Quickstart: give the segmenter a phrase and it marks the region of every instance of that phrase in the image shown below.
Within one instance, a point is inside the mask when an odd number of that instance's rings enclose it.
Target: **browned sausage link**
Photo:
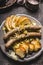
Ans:
[[[6,39],[19,30],[17,29],[19,28],[16,28],[10,31],[2,37],[4,38],[2,39]]]
[[[13,44],[14,43],[16,42],[14,41],[20,40],[20,39],[25,37],[25,34],[22,34],[16,38],[9,40],[5,45],[6,49],[7,48]]]
[[[27,35],[23,34],[22,34],[13,39],[9,40],[5,45],[6,49],[7,48],[13,44],[13,42],[14,44],[16,40],[17,41],[28,37],[32,37],[30,36],[35,37],[35,36],[38,37],[36,36],[41,37],[41,33],[34,32],[30,32],[30,33],[25,34]]]
[[[18,28],[12,30],[6,34],[4,35],[3,39],[6,39],[16,32],[19,32],[25,29],[28,30],[26,29],[34,30],[32,31],[36,30],[40,30],[41,28],[41,26],[24,26],[22,29]]]

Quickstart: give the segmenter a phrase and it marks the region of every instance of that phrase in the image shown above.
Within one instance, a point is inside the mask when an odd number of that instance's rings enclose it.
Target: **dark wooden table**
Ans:
[[[28,10],[23,6],[12,6],[10,10],[6,11],[6,13],[0,13],[0,26],[1,24],[6,17],[11,15],[12,14],[25,14],[30,15],[34,17],[40,21],[43,26],[43,3],[41,3],[39,7],[39,9],[36,13],[35,11],[34,13]],[[16,62],[8,58],[7,56],[2,53],[2,52],[0,48],[0,65],[43,65],[43,51],[42,54],[40,56],[32,61],[24,63]]]

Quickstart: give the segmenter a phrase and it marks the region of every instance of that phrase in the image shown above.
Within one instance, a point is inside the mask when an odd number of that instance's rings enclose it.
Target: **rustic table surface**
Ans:
[[[35,11],[34,13],[28,10],[23,6],[17,6],[15,5],[10,8],[10,10],[8,10],[3,13],[1,11],[0,16],[0,26],[1,24],[6,17],[11,15],[14,14],[25,14],[30,15],[34,17],[41,22],[42,26],[43,24],[43,3],[41,3],[39,7],[39,9],[36,13]],[[10,59],[5,55],[2,53],[1,48],[0,51],[0,65],[43,65],[43,51],[42,53],[39,57],[29,62],[24,63],[16,62]]]

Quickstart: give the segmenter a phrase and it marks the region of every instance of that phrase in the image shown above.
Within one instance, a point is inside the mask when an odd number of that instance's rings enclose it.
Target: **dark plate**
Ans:
[[[42,47],[38,52],[34,53],[30,54],[32,55],[28,55],[23,59],[18,59],[15,61],[26,62],[24,61],[29,61],[33,59],[34,59],[40,55],[43,50],[43,35],[42,33],[42,37],[40,41],[42,46]],[[14,60],[16,60],[14,58],[9,55],[10,54],[6,52],[4,42],[3,37],[4,31],[2,31],[2,28],[5,22],[4,20],[0,27],[0,44],[1,42],[0,46],[1,44],[1,49],[5,55],[6,55],[10,58]],[[34,18],[28,15],[24,14],[17,14],[17,16],[26,16],[30,18],[30,20],[31,20],[35,23],[37,24],[35,25],[42,26],[40,22]],[[43,32],[43,29],[40,30]]]
[[[0,10],[3,9],[7,8],[13,5],[16,1],[17,0],[8,0],[8,2],[6,2],[4,6],[0,6]]]

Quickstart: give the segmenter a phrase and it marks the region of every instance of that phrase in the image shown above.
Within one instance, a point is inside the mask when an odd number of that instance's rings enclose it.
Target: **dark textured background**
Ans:
[[[35,11],[34,13],[28,10],[23,6],[19,6],[13,5],[15,6],[10,7],[10,10],[7,9],[7,12],[5,9],[5,13],[2,13],[0,9],[0,26],[1,24],[6,17],[11,15],[12,14],[27,14],[32,16],[39,20],[43,26],[43,3],[41,3],[39,7],[39,9],[36,13]],[[43,51],[42,54],[40,56],[32,61],[24,63],[22,63],[16,62],[10,59],[2,53],[1,49],[0,52],[0,65],[43,65]]]

